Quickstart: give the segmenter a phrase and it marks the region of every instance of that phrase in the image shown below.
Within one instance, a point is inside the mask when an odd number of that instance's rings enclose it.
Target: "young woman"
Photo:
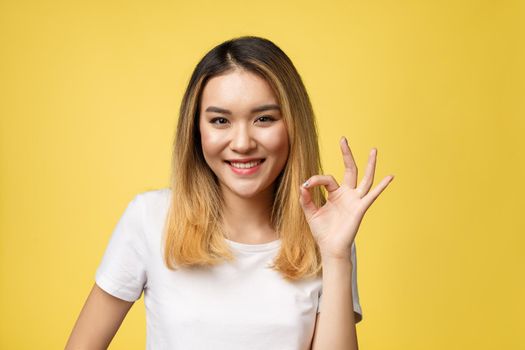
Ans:
[[[377,151],[372,148],[364,177],[357,186],[357,168],[346,139],[342,137],[340,144],[345,170],[341,185],[330,175],[322,175],[314,116],[308,95],[299,74],[286,54],[271,41],[258,37],[241,37],[221,43],[205,55],[194,70],[182,102],[173,151],[173,171],[171,187],[139,193],[129,204],[116,227],[96,273],[96,281],[65,348],[106,348],[132,305],[144,291],[147,321],[147,349],[260,349],[317,350],[354,349],[358,347],[355,324],[363,318],[357,289],[355,237],[365,212],[394,177],[388,175],[372,191]]]

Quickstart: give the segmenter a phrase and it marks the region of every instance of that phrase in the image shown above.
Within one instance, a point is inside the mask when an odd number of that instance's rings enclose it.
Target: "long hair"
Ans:
[[[243,36],[226,41],[210,50],[197,65],[193,72],[181,103],[178,122],[173,144],[171,188],[172,198],[166,221],[164,235],[164,262],[169,269],[176,269],[176,265],[182,267],[203,267],[215,265],[235,259],[226,241],[221,220],[222,209],[224,205],[217,178],[204,160],[199,129],[199,106],[203,89],[210,78],[239,69],[243,69],[264,78],[272,88],[278,100],[289,137],[289,153],[286,165],[277,177],[271,216],[271,223],[281,239],[281,247],[271,266],[286,279],[291,281],[315,276],[322,273],[321,255],[300,205],[300,186],[307,178],[322,172],[315,119],[310,100],[301,78],[289,57],[274,43],[264,38],[252,36]],[[320,187],[314,187],[312,191],[313,202],[319,206],[326,202],[325,196]]]

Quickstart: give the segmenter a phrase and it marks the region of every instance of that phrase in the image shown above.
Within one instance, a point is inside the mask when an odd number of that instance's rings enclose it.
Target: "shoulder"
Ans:
[[[167,213],[171,199],[171,188],[161,188],[159,189],[153,189],[140,192],[136,194],[132,201],[139,207],[142,214],[143,221],[145,225],[162,222]]]
[[[165,188],[148,190],[141,192],[137,193],[133,200],[145,207],[150,207],[152,206],[158,208],[166,205],[169,201],[171,197],[171,189],[167,187]]]

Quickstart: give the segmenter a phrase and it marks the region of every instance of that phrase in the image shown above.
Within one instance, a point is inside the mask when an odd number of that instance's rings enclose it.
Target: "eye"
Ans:
[[[226,118],[221,117],[217,117],[210,120],[210,122],[211,124],[222,125],[226,124],[228,122]]]
[[[264,123],[268,123],[274,121],[275,121],[275,117],[274,119],[271,115],[263,115],[265,116],[260,116],[257,120],[262,122]]]

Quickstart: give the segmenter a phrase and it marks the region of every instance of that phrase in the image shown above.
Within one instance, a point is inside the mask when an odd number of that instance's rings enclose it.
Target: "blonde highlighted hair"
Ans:
[[[193,72],[182,100],[173,148],[171,184],[172,196],[163,236],[164,262],[168,268],[185,267],[202,267],[211,266],[235,259],[226,241],[221,220],[222,209],[224,204],[217,179],[203,157],[199,128],[199,107],[202,91],[210,78],[238,69],[242,69],[263,77],[272,88],[278,100],[289,137],[289,153],[286,165],[277,178],[271,218],[271,223],[281,239],[281,248],[273,262],[272,268],[279,272],[286,279],[291,281],[320,275],[322,268],[320,252],[304,216],[299,200],[301,183],[313,175],[322,173],[315,119],[310,100],[301,78],[288,56],[270,40],[254,36],[244,36],[226,41],[210,50],[200,61]],[[325,203],[325,195],[319,186],[312,189],[313,201],[319,206]]]

